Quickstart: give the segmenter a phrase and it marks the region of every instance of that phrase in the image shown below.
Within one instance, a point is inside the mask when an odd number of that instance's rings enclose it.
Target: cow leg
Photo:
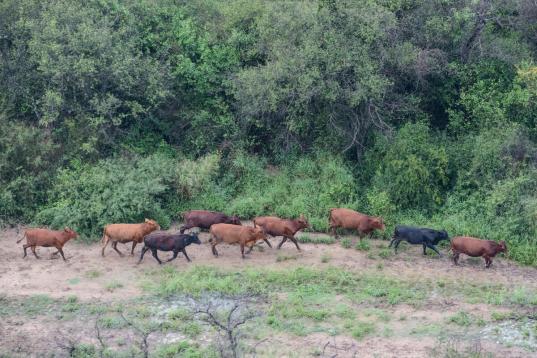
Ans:
[[[250,254],[252,252],[254,245],[255,247],[255,242],[253,245],[249,246],[249,250],[245,253],[247,254]]]
[[[400,239],[395,239],[394,248],[394,252],[397,253],[398,246],[399,246],[402,240]]]
[[[112,247],[120,256],[121,257],[125,256],[124,255],[117,247],[118,241],[113,241],[112,243]]]
[[[487,256],[483,256],[485,260],[486,264],[486,268],[490,268],[490,267],[492,263],[492,262],[491,258]]]
[[[28,244],[24,244],[23,247],[24,253],[23,257],[24,259],[27,255],[27,249],[29,246]]]
[[[452,258],[455,265],[458,265],[458,261],[460,253],[457,251],[453,251],[453,255]]]
[[[137,244],[137,241],[133,241],[131,252],[131,256],[134,256],[134,250]]]
[[[336,240],[338,238],[336,230],[336,227],[332,226],[331,225],[330,229],[332,233],[332,237],[333,235]]]
[[[104,244],[102,248],[102,257],[104,257],[105,256],[104,251],[105,253],[105,248],[106,248],[110,240],[110,237],[105,235],[105,240]]]
[[[149,249],[150,248],[146,246],[145,245],[142,249],[140,258],[138,262],[139,265],[142,261],[144,255]]]
[[[184,255],[188,262],[191,262],[191,260],[187,254],[186,250],[185,249],[184,247],[182,250],[181,248],[181,251]]]
[[[272,248],[272,247],[269,241],[267,240],[269,239],[263,239],[267,245],[271,248]]]
[[[218,257],[218,253],[215,246],[217,245],[215,244],[214,244],[210,247],[212,248],[212,252],[214,256]]]
[[[172,258],[169,259],[165,262],[169,262],[177,258],[177,256],[179,252],[180,251],[174,251],[173,254]]]
[[[299,247],[297,239],[293,237],[289,237],[290,240],[293,241],[296,246],[298,251],[301,251],[300,247]]]
[[[31,249],[34,255],[37,259],[41,259],[40,258],[36,253],[36,246],[31,246]]]
[[[426,244],[425,243],[421,244],[423,245],[423,255],[426,255]]]
[[[284,236],[282,240],[277,247],[277,249],[280,249],[284,242],[286,242],[287,239],[288,238]]]
[[[63,251],[61,247],[59,247],[57,248],[59,253],[60,253],[62,257],[65,262],[67,261],[64,255]]]
[[[393,237],[390,242],[389,246],[387,247],[392,247],[392,246],[396,240],[396,239],[397,238]]]
[[[434,245],[430,244],[426,244],[426,246],[434,251],[441,257],[443,257],[443,255],[438,251]]]
[[[162,262],[159,258],[157,254],[157,249],[153,248],[151,248],[152,254],[153,257],[157,260],[159,264],[162,264]]]
[[[245,258],[244,251],[244,247],[245,247],[244,243],[242,243],[240,244],[241,254],[243,259]]]

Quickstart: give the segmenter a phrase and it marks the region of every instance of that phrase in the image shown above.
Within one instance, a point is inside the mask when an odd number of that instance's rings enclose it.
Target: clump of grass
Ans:
[[[113,281],[106,284],[105,289],[110,292],[112,292],[115,290],[123,287],[123,284],[119,282],[115,281]]]
[[[449,316],[448,322],[456,324],[460,326],[470,326],[472,323],[475,317],[472,315],[464,311],[460,311],[454,315],[450,317]]]
[[[359,321],[355,323],[351,329],[351,333],[352,337],[358,340],[362,339],[365,336],[374,332],[376,328],[374,324],[369,322],[363,322]]]
[[[341,241],[341,246],[346,249],[349,249],[351,247],[352,243],[351,239],[347,238],[343,238]]]
[[[295,260],[299,257],[296,255],[290,255],[282,254],[278,254],[276,260],[277,262],[281,262],[291,260]]]
[[[491,315],[492,320],[497,321],[502,321],[507,319],[511,317],[511,313],[509,312],[498,312],[494,311]]]
[[[305,234],[304,234],[297,237],[297,240],[301,243],[323,244],[327,244],[328,245],[333,244],[337,241],[332,237],[328,236],[312,236]]]
[[[77,284],[81,282],[80,278],[76,277],[74,278],[72,278],[68,280],[68,283],[72,285],[73,285]]]
[[[331,255],[327,253],[323,253],[321,256],[321,262],[324,263],[328,263],[331,259]]]
[[[376,266],[377,270],[383,270],[384,266],[382,263],[378,263]]]
[[[355,245],[355,249],[361,251],[369,251],[370,249],[370,245],[369,241],[364,239],[365,240],[359,240],[357,244]]]
[[[159,348],[154,352],[155,357],[160,358],[184,357],[195,358],[201,357],[212,358],[218,358],[218,353],[210,348],[201,348],[198,344],[185,341],[181,341],[181,342],[159,346]]]
[[[104,316],[106,317],[101,317],[99,320],[99,325],[104,328],[113,329],[117,329],[126,327],[128,325],[125,321],[125,320],[119,317],[115,316],[116,317],[110,316]]]
[[[391,249],[387,248],[382,248],[378,253],[379,257],[384,258],[382,259],[387,259],[389,257],[393,254]]]
[[[103,274],[100,271],[96,270],[90,270],[85,273],[85,277],[92,279],[95,278],[99,277]]]

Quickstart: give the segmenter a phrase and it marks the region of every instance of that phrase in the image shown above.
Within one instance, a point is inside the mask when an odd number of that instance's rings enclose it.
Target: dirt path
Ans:
[[[302,251],[297,251],[294,245],[288,241],[280,250],[267,248],[263,243],[263,250],[256,249],[246,260],[240,259],[240,252],[238,246],[219,245],[220,257],[214,258],[207,242],[210,236],[204,232],[200,235],[203,245],[192,245],[186,249],[193,262],[189,263],[180,255],[176,260],[164,265],[172,265],[180,269],[198,265],[216,266],[220,268],[239,269],[245,267],[289,268],[296,267],[327,267],[322,258],[328,257],[329,265],[341,267],[353,271],[374,270],[377,265],[382,264],[384,273],[409,279],[452,280],[465,280],[482,283],[500,283],[509,286],[537,287],[537,270],[533,268],[523,267],[503,258],[496,258],[491,269],[485,269],[481,260],[462,260],[460,267],[453,266],[446,252],[443,258],[421,255],[421,247],[408,247],[397,254],[383,259],[371,257],[367,252],[344,248],[337,244],[328,245],[320,244],[300,244]],[[134,257],[127,255],[121,258],[108,246],[106,256],[101,258],[100,244],[85,245],[71,241],[64,248],[69,261],[65,263],[61,259],[51,259],[52,248],[38,248],[38,254],[43,258],[39,260],[35,259],[29,250],[28,258],[22,259],[22,243],[16,244],[17,236],[15,230],[6,230],[0,233],[0,255],[2,262],[0,266],[0,287],[3,294],[11,296],[22,296],[38,294],[46,294],[55,298],[75,295],[82,300],[110,300],[142,294],[138,280],[148,270],[159,266],[151,255],[147,253],[141,265],[136,265],[141,249],[140,245],[136,248]],[[370,240],[371,247],[377,249],[386,247],[388,242],[379,240]],[[123,252],[128,253],[130,246],[117,245]],[[318,233],[306,233],[310,237],[327,235]],[[161,258],[169,258],[171,253],[160,253]],[[279,242],[278,238],[270,240],[275,247]],[[352,239],[356,237],[346,236]]]

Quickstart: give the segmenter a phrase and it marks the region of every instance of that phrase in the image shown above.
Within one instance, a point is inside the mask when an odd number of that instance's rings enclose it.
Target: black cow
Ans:
[[[186,252],[185,247],[193,243],[202,244],[196,233],[190,234],[170,233],[162,231],[156,231],[144,237],[144,244],[138,264],[142,261],[144,254],[149,250],[151,250],[153,256],[161,265],[162,263],[157,254],[157,250],[166,251],[173,251],[173,257],[166,261],[167,262],[176,259],[179,252],[183,253],[188,261],[191,261]]]
[[[405,241],[411,244],[418,245],[423,245],[423,253],[425,256],[427,246],[441,256],[443,255],[434,247],[442,240],[449,240],[448,233],[444,230],[440,231],[427,228],[421,228],[399,225],[395,229],[393,237],[390,243],[389,247],[394,246],[395,253],[397,253],[397,249],[401,241]]]

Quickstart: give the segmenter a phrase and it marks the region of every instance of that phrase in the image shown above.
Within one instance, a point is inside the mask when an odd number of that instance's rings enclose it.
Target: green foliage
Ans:
[[[154,352],[155,357],[162,358],[173,358],[177,357],[186,358],[215,358],[218,356],[216,351],[212,350],[213,349],[202,348],[197,344],[193,344],[186,341],[181,341],[181,342],[159,346],[155,353]]]

